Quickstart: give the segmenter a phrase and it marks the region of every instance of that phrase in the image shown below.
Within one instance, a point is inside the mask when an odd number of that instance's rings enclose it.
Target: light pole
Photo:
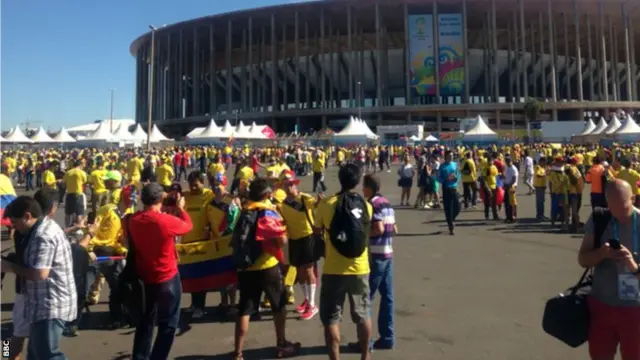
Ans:
[[[150,63],[150,72],[148,108],[148,113],[147,150],[150,151],[151,149],[151,145],[150,140],[152,128],[153,91],[154,77],[154,65],[155,39],[155,33],[157,29],[153,25],[148,25],[151,30],[151,40]]]
[[[512,101],[511,105],[511,109],[512,125],[512,141],[515,141],[515,126],[514,109],[514,105]]]
[[[361,119],[361,112],[362,108],[361,99],[362,96],[361,91],[362,86],[361,81],[358,81],[357,84],[357,88],[358,114],[358,119],[362,120]]]
[[[114,96],[115,88],[111,88],[110,90],[109,88],[110,94],[110,132],[113,133],[113,118],[114,100]]]

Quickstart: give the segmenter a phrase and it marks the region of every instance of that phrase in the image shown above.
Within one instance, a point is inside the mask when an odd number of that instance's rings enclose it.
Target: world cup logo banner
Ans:
[[[408,17],[409,29],[410,80],[413,94],[419,96],[436,95],[436,75],[433,30],[433,15],[411,15]],[[464,89],[464,54],[462,34],[462,14],[440,14],[438,18],[438,37],[439,49],[438,54],[440,91],[441,95],[460,95]]]

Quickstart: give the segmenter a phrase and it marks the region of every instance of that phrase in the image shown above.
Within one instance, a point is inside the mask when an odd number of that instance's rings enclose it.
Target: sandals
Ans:
[[[279,344],[276,348],[276,358],[280,359],[282,358],[286,358],[296,356],[301,347],[301,343],[298,342],[294,343],[287,341],[283,342],[285,343]]]

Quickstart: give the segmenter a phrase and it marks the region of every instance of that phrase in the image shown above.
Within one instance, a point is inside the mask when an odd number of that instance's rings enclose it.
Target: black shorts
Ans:
[[[299,267],[312,264],[318,260],[316,252],[316,246],[315,242],[318,240],[313,236],[309,236],[304,238],[288,241],[289,251],[289,263],[295,267]]]
[[[274,314],[284,310],[287,302],[287,296],[284,285],[283,278],[278,265],[268,269],[255,271],[238,271],[238,286],[240,294],[240,298],[238,306],[238,311],[240,316],[252,315],[258,311],[263,291],[266,298],[270,303]]]
[[[69,215],[84,216],[86,213],[86,196],[83,194],[75,194],[69,193],[65,195],[65,215]]]

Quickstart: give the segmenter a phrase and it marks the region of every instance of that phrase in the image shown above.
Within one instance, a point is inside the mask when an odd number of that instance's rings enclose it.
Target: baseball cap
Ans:
[[[104,180],[106,181],[111,180],[118,182],[120,182],[122,179],[122,174],[121,176],[120,172],[111,170],[106,173],[103,179]]]
[[[156,182],[152,182],[144,186],[141,193],[141,200],[144,205],[148,206],[157,204],[163,200],[163,196],[164,190],[162,186]]]
[[[291,170],[284,170],[281,175],[280,177],[280,181],[285,182],[291,182],[297,185],[300,183],[300,180],[295,177],[295,173]]]

